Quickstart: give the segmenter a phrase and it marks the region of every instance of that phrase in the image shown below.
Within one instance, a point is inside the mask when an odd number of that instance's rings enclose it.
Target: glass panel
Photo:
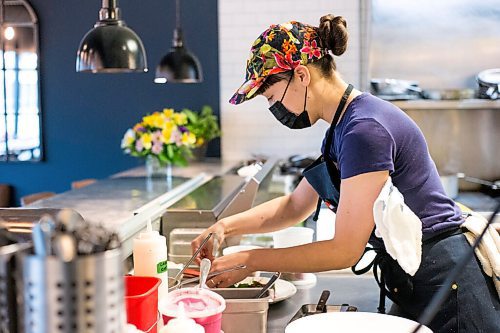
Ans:
[[[41,157],[41,121],[39,91],[38,54],[38,31],[36,14],[26,0],[4,0],[5,6],[4,19],[0,24],[0,42],[0,161],[39,161]]]
[[[31,160],[33,156],[33,152],[35,149],[39,149],[40,143],[39,136],[40,138],[39,127],[39,115],[13,115],[7,115],[8,139],[9,159],[15,158],[16,160],[20,160],[18,155],[25,152],[24,157],[29,155]],[[3,153],[5,153],[5,144],[3,148]],[[30,153],[26,154],[26,151]],[[0,152],[2,152],[1,148]]]

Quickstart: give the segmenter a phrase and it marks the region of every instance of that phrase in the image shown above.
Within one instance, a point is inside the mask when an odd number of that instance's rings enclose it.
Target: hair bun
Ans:
[[[348,39],[347,23],[345,19],[341,16],[335,16],[331,14],[328,14],[320,18],[320,22],[318,30],[323,46],[329,50],[331,50],[334,55],[339,56],[343,54],[346,51]]]

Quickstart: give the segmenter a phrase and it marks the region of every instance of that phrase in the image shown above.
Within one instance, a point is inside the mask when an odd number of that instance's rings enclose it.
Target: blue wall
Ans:
[[[120,148],[120,141],[125,131],[147,113],[167,107],[179,109],[185,107],[197,109],[206,104],[211,105],[218,114],[219,107],[217,0],[181,0],[182,22],[186,45],[200,60],[204,73],[204,83],[192,85],[158,85],[153,83],[155,68],[160,59],[170,48],[175,21],[175,0],[119,0],[123,19],[141,38],[146,48],[149,72],[144,74],[88,74],[75,72],[76,51],[80,40],[96,22],[101,0],[70,1],[66,0],[30,0],[39,18],[41,62],[41,99],[43,123],[42,128],[45,160],[40,163],[0,163],[0,183],[11,184],[14,188],[16,205],[21,196],[40,191],[62,192],[69,189],[71,181],[86,178],[104,178],[114,173],[141,164],[134,158],[123,154]],[[220,156],[220,143],[215,139],[209,147],[209,156]]]

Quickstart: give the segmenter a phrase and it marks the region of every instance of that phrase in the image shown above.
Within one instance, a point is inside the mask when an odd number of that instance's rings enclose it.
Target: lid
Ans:
[[[187,317],[192,318],[200,318],[207,317],[221,313],[226,309],[226,303],[223,297],[216,293],[207,289],[202,289],[196,287],[192,288],[186,288],[170,291],[167,296],[160,301],[159,310],[163,315],[170,317],[179,317],[179,309],[182,305]]]
[[[153,231],[152,228],[152,223],[151,219],[149,219],[146,226],[146,231],[140,233],[138,239],[144,240],[149,239],[157,238],[160,237],[165,238],[165,237],[160,235],[158,231]]]
[[[202,325],[197,324],[194,320],[186,316],[185,310],[184,303],[180,303],[178,309],[178,316],[170,320],[169,321],[166,326],[161,329],[159,333],[204,333],[204,329]]]
[[[477,77],[479,81],[489,84],[500,84],[500,68],[495,68],[493,69],[488,69],[483,71],[479,73]]]

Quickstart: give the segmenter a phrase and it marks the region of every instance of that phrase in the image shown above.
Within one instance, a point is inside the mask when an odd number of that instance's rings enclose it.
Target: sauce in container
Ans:
[[[180,289],[169,292],[167,296],[161,300],[159,309],[162,315],[165,324],[167,324],[170,320],[179,316],[183,311],[186,317],[191,318],[205,329],[205,333],[221,333],[222,312],[225,310],[226,304],[224,298],[218,294],[209,290],[196,288],[188,288]],[[180,310],[181,306],[184,310]]]

